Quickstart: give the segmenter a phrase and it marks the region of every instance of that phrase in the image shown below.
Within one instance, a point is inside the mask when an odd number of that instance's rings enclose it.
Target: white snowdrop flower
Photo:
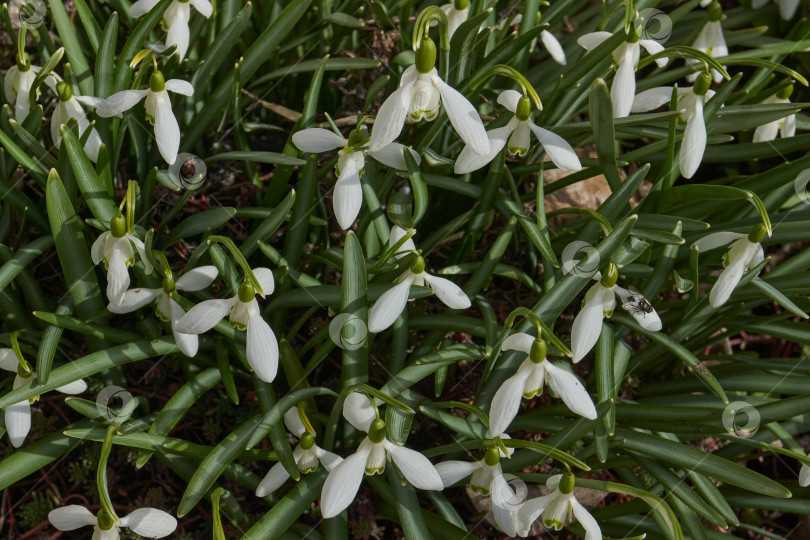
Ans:
[[[728,55],[728,48],[725,41],[721,21],[723,17],[722,9],[718,1],[712,1],[707,9],[708,15],[708,20],[701,29],[692,46],[714,58],[724,57]],[[724,78],[718,70],[711,69],[712,77],[715,83],[721,82]],[[686,76],[688,81],[693,82],[698,76],[700,72],[693,72]],[[700,60],[692,58],[687,58],[685,63],[695,65],[703,63]]]
[[[778,134],[783,138],[793,137],[796,129],[796,114],[791,114],[780,119],[758,126],[755,131],[753,137],[753,142],[762,142],[775,140]],[[778,93],[765,99],[762,104],[782,104],[791,103],[789,98],[792,93],[793,88],[792,85]]]
[[[801,487],[807,487],[810,483],[810,466],[803,463],[801,466],[798,480]]]
[[[432,122],[437,116],[441,105],[444,105],[449,121],[461,139],[477,153],[483,155],[488,154],[489,146],[486,131],[475,107],[460,93],[442,80],[435,69],[436,47],[433,41],[425,35],[416,51],[416,63],[405,70],[400,81],[400,87],[389,96],[380,107],[371,132],[370,148],[372,152],[380,151],[394,141],[400,133],[406,119],[416,122],[424,119]]]
[[[408,170],[403,151],[407,147],[417,164],[421,162],[421,156],[412,149],[401,144],[393,142],[377,151],[370,151],[365,146],[366,138],[360,128],[352,131],[347,139],[329,130],[321,128],[310,128],[296,132],[292,137],[293,142],[301,151],[319,153],[341,148],[336,170],[338,176],[333,193],[333,209],[339,226],[345,230],[351,227],[358,215],[363,201],[363,193],[360,179],[365,167],[365,154],[385,165],[400,170]]]
[[[705,103],[716,93],[708,88],[711,82],[710,76],[704,72],[697,80],[692,88],[677,88],[678,108],[680,112],[680,120],[686,123],[683,139],[679,155],[679,166],[682,176],[687,179],[693,176],[701,164],[707,142],[707,134],[703,111]],[[672,87],[658,87],[638,93],[631,112],[640,112],[654,109],[670,101]]]
[[[161,538],[170,535],[177,528],[177,522],[175,518],[166,512],[153,508],[140,508],[117,520],[101,509],[97,517],[84,507],[79,505],[69,505],[52,510],[48,515],[48,519],[55,528],[62,531],[71,531],[86,526],[94,526],[92,540],[118,540],[120,536],[119,532],[121,528],[127,528],[140,536],[147,538]]]
[[[35,78],[41,67],[31,65],[30,58],[26,52],[21,55],[16,55],[16,64],[9,68],[4,78],[3,85],[4,93],[6,101],[14,107],[14,117],[19,123],[23,122],[28,115],[31,108],[35,103],[31,103],[30,98],[30,92]],[[35,94],[39,97],[39,89]]]
[[[425,271],[425,260],[418,254],[416,259],[410,268],[403,273],[397,280],[396,285],[381,295],[372,307],[369,314],[368,325],[369,331],[377,333],[386,329],[392,325],[405,308],[407,303],[410,289],[412,285],[425,286],[429,287],[445,305],[453,309],[466,309],[471,306],[471,302],[462,289],[447,279],[432,275]],[[392,230],[389,243],[393,245],[397,239],[402,237],[406,233],[396,225]],[[403,250],[407,248],[403,245]]]
[[[786,21],[791,20],[795,14],[795,13],[800,2],[800,0],[774,0],[778,7],[781,18]],[[752,0],[752,9],[759,9],[765,6],[768,2],[768,0]]]
[[[712,307],[720,307],[727,301],[741,279],[746,270],[757,265],[764,260],[764,252],[760,243],[767,233],[764,225],[756,224],[748,234],[728,232],[721,232],[709,234],[696,241],[693,245],[700,252],[704,252],[732,243],[723,258],[724,269],[710,291],[709,300]]]
[[[514,90],[506,90],[499,95],[497,102],[516,115],[505,126],[488,131],[489,150],[486,155],[479,154],[469,145],[464,147],[455,163],[454,170],[455,174],[462,174],[480,169],[492,160],[506,146],[508,154],[523,156],[528,152],[531,140],[530,134],[533,133],[553,163],[561,169],[571,171],[581,171],[581,164],[572,147],[561,137],[535,124],[531,119],[531,100]]]
[[[210,18],[214,9],[208,0],[174,0],[163,14],[162,23],[167,32],[166,47],[176,46],[175,52],[181,60],[185,57],[189,44],[190,34],[189,30],[190,6],[194,7],[198,12],[206,18]],[[158,4],[160,0],[137,0],[130,8],[130,16],[138,18],[148,13]]]
[[[448,38],[451,38],[460,25],[468,19],[469,13],[469,0],[454,0],[454,2],[442,5],[440,9],[446,14],[448,22]]]
[[[145,105],[147,120],[153,124],[155,137],[160,154],[169,165],[173,164],[176,159],[180,142],[180,129],[173,112],[168,92],[176,93],[187,96],[193,95],[193,86],[186,81],[175,79],[165,81],[161,72],[155,70],[150,77],[149,89],[139,90],[124,90],[114,94],[103,100],[96,98],[84,98],[83,102],[96,108],[97,115],[104,117],[120,116],[124,111],[129,110],[145,98]]]
[[[546,495],[526,501],[516,511],[515,522],[518,536],[525,537],[529,534],[533,522],[542,515],[543,524],[546,528],[558,531],[574,519],[579,522],[586,531],[585,540],[602,540],[601,530],[597,522],[584,506],[576,499],[573,493],[575,482],[573,474],[569,471],[564,474],[553,476],[547,480],[546,486],[553,491]]]
[[[595,419],[597,416],[595,407],[589,395],[577,377],[564,369],[558,367],[546,359],[547,346],[543,340],[524,333],[517,333],[507,337],[502,346],[502,350],[518,350],[528,355],[521,364],[516,374],[506,380],[497,391],[491,403],[489,414],[491,435],[495,437],[502,436],[518,412],[522,398],[529,399],[542,393],[544,383],[548,381],[569,409],[574,413],[589,419]]]
[[[383,474],[387,462],[392,460],[404,477],[417,489],[441,491],[443,487],[442,479],[431,462],[419,452],[398,445],[388,440],[385,422],[378,417],[368,398],[362,394],[353,392],[344,400],[343,417],[356,428],[368,434],[360,444],[356,452],[339,463],[329,474],[322,488],[321,501],[321,510],[324,518],[334,517],[348,507],[354,499],[365,475]]]
[[[121,304],[110,303],[107,307],[110,312],[118,314],[129,313],[138,309],[152,302],[156,303],[155,310],[157,315],[163,322],[170,322],[174,338],[181,351],[187,356],[194,357],[198,350],[198,336],[194,334],[185,334],[178,331],[177,326],[180,320],[185,314],[183,308],[171,297],[171,293],[177,291],[198,291],[206,288],[211,285],[218,273],[217,268],[212,265],[195,268],[187,272],[176,281],[171,277],[164,278],[162,288],[137,288],[126,291]]]
[[[566,55],[561,45],[555,36],[547,30],[543,30],[538,38],[540,42],[555,62],[561,65],[565,66],[567,63]]]
[[[640,48],[643,47],[651,56],[664,50],[663,46],[655,40],[645,39],[639,39],[634,27],[626,41],[613,51],[613,59],[617,67],[616,72],[611,88],[611,99],[613,106],[613,112],[615,119],[628,116],[634,103],[635,89],[636,85],[635,73],[640,57]],[[594,49],[613,35],[609,32],[599,31],[581,36],[577,41],[582,47],[589,51]],[[662,67],[667,65],[668,59],[664,57],[656,60],[657,66]]]
[[[31,428],[31,410],[30,405],[37,400],[39,396],[7,406],[5,410],[5,425],[10,441],[15,448],[21,447]],[[27,363],[21,363],[13,349],[5,348],[0,350],[0,368],[17,373],[11,389],[16,389],[36,379],[36,374]],[[87,389],[87,385],[82,379],[57,388],[59,392],[67,394],[77,394],[83,392]]]
[[[127,269],[134,264],[134,251],[137,251],[144,265],[145,274],[150,274],[153,268],[146,256],[144,243],[132,234],[126,230],[125,218],[120,213],[112,218],[109,231],[102,232],[91,247],[91,256],[93,261],[97,266],[103,259],[107,272],[107,293],[108,301],[113,305],[119,305],[123,302],[125,293],[129,286],[130,280],[129,274]]]
[[[618,273],[615,267],[612,263],[609,269],[604,276],[597,275],[598,282],[591,287],[585,295],[582,310],[576,315],[571,332],[571,349],[573,354],[572,359],[575,364],[587,355],[596,343],[601,332],[603,318],[612,316],[615,309],[617,295],[623,302],[622,307],[630,312],[642,328],[649,331],[659,331],[663,325],[656,311],[644,298],[640,297],[645,303],[645,309],[634,308],[640,301],[633,296],[641,296],[636,292],[632,293],[616,284]]]
[[[307,474],[316,470],[320,462],[330,473],[343,459],[332,452],[321,449],[315,442],[315,437],[307,431],[299,416],[297,408],[290,408],[285,414],[284,421],[288,430],[298,437],[299,442],[293,451],[293,456],[301,474]],[[255,492],[257,496],[262,497],[270,494],[282,486],[290,477],[282,463],[278,461],[269,471],[257,487]]]
[[[256,296],[257,292],[247,279],[240,287],[236,295],[227,299],[214,299],[201,302],[188,311],[175,325],[176,331],[185,334],[201,334],[211,329],[225,317],[229,317],[229,322],[232,327],[247,331],[246,356],[249,364],[259,378],[265,382],[271,382],[275,379],[278,369],[279,353],[278,342],[269,324],[262,318]],[[253,273],[263,291],[262,298],[274,291],[274,282],[272,271],[267,268],[255,268]]]
[[[73,96],[71,88],[66,82],[48,77],[45,82],[54,90],[58,97],[58,102],[52,114],[50,125],[52,139],[55,147],[60,148],[62,139],[61,126],[67,124],[70,119],[74,119],[78,122],[79,134],[80,139],[90,126],[90,122],[81,104],[83,96]],[[85,152],[92,162],[96,162],[102,142],[97,130],[93,127],[84,146]]]

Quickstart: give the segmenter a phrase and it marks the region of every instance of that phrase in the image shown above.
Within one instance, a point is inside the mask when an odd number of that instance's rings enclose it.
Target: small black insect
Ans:
[[[647,314],[653,313],[654,309],[644,296],[634,287],[630,285],[629,289],[630,295],[629,301],[623,304],[621,307],[632,314],[642,313],[645,318]]]

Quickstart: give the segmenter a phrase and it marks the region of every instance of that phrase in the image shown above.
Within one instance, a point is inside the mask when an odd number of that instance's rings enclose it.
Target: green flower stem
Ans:
[[[101,506],[101,510],[107,513],[117,521],[118,519],[112,504],[107,490],[106,473],[106,468],[108,459],[111,452],[113,435],[117,429],[116,424],[110,424],[107,428],[97,468],[96,482]]]
[[[232,255],[235,261],[239,264],[243,271],[245,276],[245,280],[249,282],[254,288],[257,293],[264,297],[264,291],[254,275],[251,267],[241,252],[235,244],[232,239],[224,236],[216,235],[212,235],[207,240],[208,244],[219,243],[228,248]]]

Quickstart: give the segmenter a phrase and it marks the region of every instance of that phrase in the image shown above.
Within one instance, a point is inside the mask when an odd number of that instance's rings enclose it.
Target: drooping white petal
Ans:
[[[710,303],[712,307],[720,307],[727,301],[738,284],[744,273],[754,248],[759,245],[751,243],[746,241],[747,245],[742,253],[738,254],[734,251],[740,252],[733,248],[729,253],[730,264],[723,271],[711,289],[709,296]]]
[[[459,136],[476,153],[480,155],[488,155],[490,150],[489,140],[486,131],[475,107],[459,92],[444,82],[435,72],[432,76],[432,81],[440,93],[448,118]]]
[[[480,169],[490,162],[502,150],[510,136],[519,124],[518,118],[513,118],[507,125],[502,127],[493,129],[487,132],[487,136],[490,144],[490,152],[484,156],[477,154],[468,144],[463,148],[456,161],[454,167],[455,174],[465,174]]]
[[[406,147],[417,164],[421,164],[421,158],[420,154],[411,148],[398,143],[394,142],[377,151],[366,151],[366,153],[384,165],[400,170],[407,170],[407,165],[404,156],[404,150]]]
[[[515,333],[505,339],[502,345],[502,350],[514,350],[521,351],[527,354],[531,353],[531,347],[535,341],[535,337],[526,333]]]
[[[575,497],[570,497],[569,503],[575,517],[585,530],[586,532],[585,540],[602,540],[601,530],[597,522],[584,506],[583,506],[577,501]]]
[[[336,182],[333,194],[333,208],[336,219],[340,227],[345,230],[351,227],[360,212],[363,200],[363,195],[360,177],[360,168],[363,164],[361,151],[350,154],[344,154],[340,159],[341,167],[340,174]]]
[[[417,451],[401,446],[397,445],[385,439],[384,444],[386,449],[391,456],[394,462],[407,480],[415,487],[419,489],[441,491],[444,487],[441,477],[429,459]]]
[[[146,97],[149,92],[148,90],[125,90],[116,93],[103,100],[95,105],[97,114],[102,117],[108,117],[119,116],[125,111],[130,109]]]
[[[30,430],[31,424],[31,414],[29,401],[27,399],[20,402],[10,405],[5,408],[5,423],[9,438],[12,444],[15,448],[19,448],[24,442]]]
[[[799,4],[800,0],[776,0],[777,4],[779,8],[780,15],[783,20],[787,21],[793,18]]]
[[[590,396],[577,377],[571,373],[554,365],[554,364],[546,360],[544,363],[545,370],[552,382],[555,390],[561,399],[572,412],[579,415],[592,420],[597,417],[596,410]]]
[[[279,353],[278,342],[270,325],[258,314],[250,318],[247,326],[246,347],[246,354],[248,362],[258,377],[265,382],[271,383],[275,378],[278,370]]]
[[[799,485],[803,487],[807,487],[810,483],[810,466],[802,463],[799,475]]]
[[[650,111],[670,102],[672,91],[672,87],[657,87],[640,92],[635,96],[630,111],[632,113]]]
[[[497,99],[497,102],[511,112],[515,113],[520,99],[521,99],[522,95],[521,93],[514,90],[509,89],[500,93]]]
[[[292,140],[296,147],[302,151],[313,153],[320,153],[329,151],[338,148],[346,147],[347,142],[345,138],[334,133],[333,131],[321,128],[309,128],[297,132],[292,135]]]
[[[186,96],[192,96],[194,92],[193,86],[187,81],[179,79],[172,79],[165,82],[165,88],[167,91],[175,93]]]
[[[582,168],[578,157],[569,143],[559,136],[550,131],[544,129],[529,121],[529,127],[538,139],[547,154],[552,161],[558,168],[569,171],[578,171]]]
[[[400,239],[404,237],[409,232],[396,225],[391,228],[388,244],[390,248],[398,243]],[[413,241],[413,235],[409,239],[404,242],[400,248],[400,253],[405,252],[413,251],[417,250]]]
[[[271,468],[258,485],[255,494],[259,497],[263,497],[270,494],[282,486],[290,477],[286,470],[281,462],[278,462]]]
[[[453,309],[468,309],[471,305],[471,301],[460,287],[451,281],[441,277],[431,275],[423,271],[422,276],[433,291],[445,305]]]
[[[712,233],[704,236],[692,244],[697,248],[699,252],[706,252],[721,247],[746,236],[745,234],[725,231],[723,232]]]
[[[434,466],[441,478],[444,486],[446,488],[473,474],[473,472],[479,468],[479,464],[475,462],[470,462],[454,460],[444,461]]]
[[[656,54],[664,50],[663,45],[658,42],[654,40],[640,39],[638,43],[651,55]],[[655,60],[656,64],[660,67],[665,67],[668,63],[668,57],[662,57]]]
[[[177,526],[177,522],[175,518],[166,512],[153,508],[141,508],[134,511],[120,520],[120,526],[128,528],[139,535],[148,538],[162,538],[174,532]]]
[[[339,464],[343,461],[343,458],[331,452],[322,449],[318,447],[316,451],[317,456],[322,465],[330,472]]]
[[[56,390],[62,393],[72,395],[81,393],[87,390],[88,386],[84,380],[80,379],[56,388]]]
[[[758,126],[755,130],[753,137],[753,143],[762,142],[774,140],[779,132],[780,125],[778,120],[777,120]]]
[[[490,492],[492,505],[493,516],[498,527],[506,534],[511,537],[516,535],[517,531],[517,510],[520,506],[521,501],[519,501],[515,493],[504,477],[503,475],[495,475],[492,480]]]
[[[516,518],[516,532],[518,536],[525,537],[529,534],[532,525],[540,516],[552,501],[556,498],[557,494],[553,492],[546,495],[528,500],[518,508]]]
[[[274,291],[274,277],[272,271],[268,268],[264,267],[254,268],[253,271],[254,277],[256,278],[263,290],[265,296],[272,294]]]
[[[207,300],[195,306],[185,314],[176,327],[177,331],[189,334],[201,334],[211,329],[226,316],[238,299],[237,296],[229,299],[217,299]]]
[[[169,165],[173,164],[176,159],[180,141],[180,129],[172,110],[171,103],[166,92],[157,93],[156,100],[156,107],[154,127],[154,131],[158,148],[162,157]]]
[[[16,372],[19,365],[19,361],[13,349],[7,348],[2,348],[0,351],[0,368],[9,371]]]
[[[94,264],[97,265],[103,260],[104,250],[107,240],[111,235],[109,231],[104,231],[106,232],[101,233],[91,246],[91,258]]]
[[[593,348],[601,332],[602,322],[604,314],[603,298],[605,287],[597,283],[586,293],[584,305],[574,320],[571,333],[572,362],[577,363]]]
[[[198,291],[207,288],[217,278],[218,271],[215,265],[205,265],[190,270],[184,273],[176,282],[176,289],[180,291]]]
[[[703,102],[700,98],[695,101],[695,108],[694,112],[688,119],[680,152],[679,161],[682,176],[687,179],[692,177],[700,165],[705,151],[707,138],[706,128],[703,116]]]
[[[127,233],[126,237],[129,241],[135,248],[139,255],[141,261],[144,267],[144,271],[147,275],[152,273],[153,268],[146,255],[144,242],[133,235],[134,234]],[[128,248],[130,246],[127,244]]]
[[[381,295],[372,307],[369,313],[368,326],[369,331],[377,333],[386,329],[392,325],[402,312],[406,306],[411,285],[414,280],[415,275],[407,271],[407,275],[396,285]]]
[[[619,64],[611,89],[611,98],[613,105],[613,112],[614,118],[620,118],[628,116],[631,110],[633,104],[635,93],[635,67],[632,62],[631,55],[627,52]]]
[[[166,43],[167,47],[174,45],[176,48],[174,54],[178,55],[181,61],[184,58],[188,49],[190,36],[189,23],[190,10],[188,3],[177,2],[173,3],[174,11],[174,16],[170,18],[169,28],[167,32]]]
[[[207,0],[190,0],[191,5],[202,15],[206,18],[210,18],[213,12],[213,8],[211,3]]]
[[[107,307],[110,312],[118,314],[129,313],[138,309],[154,301],[161,292],[162,294],[162,289],[135,288],[127,290],[123,296],[123,300],[121,304],[115,304],[110,302]]]
[[[288,409],[283,418],[288,431],[300,438],[306,430],[305,426],[301,420],[297,407],[293,407]]]
[[[534,363],[530,359],[525,359],[519,368],[516,374],[506,380],[497,391],[491,403],[489,414],[490,420],[490,432],[493,437],[501,436],[507,429],[519,410],[525,384],[535,367]]]
[[[344,401],[342,413],[345,419],[353,426],[357,429],[364,432],[368,432],[372,423],[376,418],[374,409],[368,397],[361,393],[357,392],[353,392],[348,395]]]
[[[567,62],[566,60],[566,56],[562,47],[557,39],[551,32],[545,30],[541,32],[540,37],[542,44],[554,61],[561,65],[565,66]]]
[[[57,508],[49,512],[48,519],[55,528],[62,531],[70,531],[85,526],[97,524],[96,516],[91,513],[87,508],[79,505],[70,505]]]
[[[357,493],[365,473],[366,461],[373,445],[367,438],[361,444],[356,453],[345,459],[330,472],[322,488],[320,507],[323,517],[327,519],[336,516],[352,503]]]
[[[146,14],[154,8],[160,0],[139,0],[132,4],[129,11],[130,16],[134,18],[138,18]]]
[[[602,31],[595,32],[586,34],[577,39],[577,43],[582,47],[589,51],[594,49],[600,45],[613,35],[610,32]]]
[[[780,127],[780,134],[782,138],[787,138],[795,136],[796,126],[796,114],[792,114],[784,118]]]
[[[120,305],[123,301],[125,293],[130,283],[130,279],[127,267],[127,261],[122,251],[118,249],[114,249],[109,260],[108,272],[107,276],[108,280],[107,289],[107,294],[109,302],[114,305]]]
[[[368,150],[376,152],[387,146],[395,140],[402,130],[411,100],[413,81],[394,91],[383,103],[379,110],[373,125]]]
[[[183,354],[189,357],[195,357],[198,350],[199,340],[197,334],[188,334],[177,331],[177,327],[181,319],[185,316],[185,312],[181,306],[173,299],[169,298],[170,321],[174,339]]]

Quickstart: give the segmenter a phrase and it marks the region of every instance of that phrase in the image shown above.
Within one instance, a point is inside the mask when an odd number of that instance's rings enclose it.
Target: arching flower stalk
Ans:
[[[363,200],[361,177],[364,171],[366,154],[385,165],[400,170],[408,170],[403,152],[407,147],[417,164],[421,162],[421,156],[411,148],[395,142],[391,143],[377,151],[370,151],[367,146],[368,138],[363,129],[359,126],[352,131],[347,139],[338,134],[324,128],[310,128],[296,132],[292,137],[293,143],[302,151],[314,153],[326,152],[337,148],[341,148],[336,166],[337,179],[333,195],[333,208],[338,225],[345,230],[351,227],[360,212]]]
[[[535,124],[531,118],[531,99],[513,90],[506,90],[499,95],[498,102],[515,115],[505,126],[488,131],[489,151],[486,155],[479,155],[469,145],[463,148],[456,161],[454,169],[455,174],[462,174],[480,169],[492,160],[506,146],[508,154],[523,156],[529,151],[531,140],[531,132],[535,135],[546,153],[554,164],[561,169],[571,171],[581,170],[581,164],[572,147],[561,137]]]
[[[541,337],[536,338],[526,333],[517,333],[507,337],[502,346],[502,350],[515,350],[524,352],[527,356],[518,369],[517,373],[506,380],[496,392],[490,408],[490,432],[493,437],[502,436],[518,412],[522,398],[529,399],[542,393],[544,384],[548,382],[572,412],[589,419],[595,419],[597,416],[595,407],[588,393],[577,377],[568,371],[554,365],[546,357],[547,345]]]
[[[613,51],[613,58],[617,67],[616,74],[611,87],[611,99],[613,106],[613,113],[615,118],[625,117],[629,115],[634,104],[636,83],[635,78],[635,71],[639,63],[641,46],[651,55],[656,54],[664,50],[663,46],[655,40],[640,39],[634,24],[625,42]],[[609,32],[599,31],[581,36],[577,41],[582,47],[589,51],[594,49],[613,35]],[[658,67],[665,67],[668,62],[667,57],[655,59]]]
[[[400,275],[394,286],[379,297],[369,312],[368,329],[372,332],[380,332],[391,326],[406,307],[410,289],[412,285],[425,286],[429,287],[443,303],[452,309],[466,309],[471,306],[471,302],[462,289],[447,279],[432,275],[425,271],[426,264],[421,255],[417,254],[415,260],[409,269]],[[393,246],[406,232],[395,225],[388,243]],[[409,249],[413,250],[413,242],[409,239],[403,247],[403,251],[410,243]]]
[[[723,258],[724,269],[711,289],[709,296],[710,306],[719,307],[726,303],[747,269],[754,267],[764,260],[764,253],[761,242],[767,233],[765,226],[757,223],[747,234],[728,232],[721,232],[709,234],[696,241],[692,246],[700,252],[705,252],[732,243]]]
[[[372,129],[369,149],[373,152],[380,151],[396,139],[400,133],[406,120],[417,122],[423,119],[431,121],[437,117],[441,105],[443,104],[449,120],[459,137],[477,153],[481,155],[487,155],[489,148],[486,131],[476,109],[464,96],[441,79],[435,67],[436,59],[436,44],[425,34],[416,50],[416,63],[405,70],[400,81],[400,87],[389,96],[380,107]]]
[[[722,7],[718,1],[714,0],[709,4],[707,9],[708,17],[707,21],[701,29],[692,46],[694,48],[706,53],[713,58],[723,57],[728,55],[728,48],[725,41],[721,22],[723,18]],[[723,79],[722,74],[715,69],[711,69],[711,74],[715,83],[720,83]],[[686,75],[687,81],[694,82],[701,72],[694,72]],[[694,58],[687,58],[685,63],[696,65],[702,61]]]
[[[128,290],[124,295],[121,304],[108,304],[108,310],[116,314],[130,313],[154,301],[156,315],[164,322],[170,322],[174,338],[181,351],[187,356],[194,357],[198,350],[198,335],[183,333],[177,330],[178,324],[186,312],[170,295],[175,292],[188,291],[200,291],[210,286],[218,274],[217,268],[211,265],[191,269],[175,281],[173,274],[163,278],[162,288],[137,288]]]
[[[651,331],[659,331],[662,327],[661,321],[656,311],[651,305],[645,310],[637,309],[633,307],[636,303],[634,298],[635,294],[617,285],[618,271],[615,265],[611,263],[605,275],[597,275],[598,282],[591,287],[585,295],[582,308],[576,316],[571,331],[571,339],[572,359],[575,364],[589,353],[596,343],[601,332],[602,322],[605,317],[611,317],[615,309],[617,296],[621,299],[623,308],[630,312],[642,328]]]
[[[207,0],[175,0],[169,6],[164,13],[162,20],[163,28],[168,32],[166,38],[166,47],[176,46],[174,54],[178,55],[181,62],[185,56],[189,45],[190,33],[189,29],[190,7],[194,7],[197,11],[207,19],[211,17],[213,10],[212,4]],[[138,18],[148,13],[158,4],[160,0],[137,0],[130,8],[130,17]]]
[[[278,369],[279,353],[278,342],[272,329],[261,315],[256,297],[258,293],[263,299],[274,291],[274,278],[271,270],[267,268],[257,268],[252,271],[262,291],[258,291],[249,279],[245,279],[240,286],[237,294],[227,299],[214,299],[201,302],[188,311],[174,327],[181,334],[204,334],[227,316],[231,326],[247,333],[246,353],[247,361],[256,374],[262,381],[270,383],[275,379]]]
[[[286,428],[300,440],[293,451],[293,457],[301,474],[307,474],[316,470],[320,462],[330,473],[343,459],[332,452],[321,449],[315,442],[314,434],[307,429],[301,419],[298,408],[291,408],[283,415]],[[261,498],[270,494],[283,485],[290,477],[282,463],[278,461],[269,471],[257,487],[255,494]]]
[[[443,487],[442,479],[431,462],[420,453],[389,441],[385,423],[380,417],[376,407],[367,396],[354,392],[347,396],[343,406],[343,417],[356,428],[368,434],[360,444],[356,452],[339,463],[329,474],[323,486],[320,506],[324,518],[334,517],[348,507],[354,499],[365,475],[380,474],[384,472],[387,461],[393,461],[406,480],[419,489],[441,491]]]
[[[32,397],[6,407],[4,412],[5,426],[10,441],[15,448],[21,447],[31,428],[31,404],[38,400],[39,396]],[[17,342],[17,334],[11,333],[12,348],[0,348],[0,369],[16,373],[12,389],[16,389],[36,379],[36,374],[30,365],[23,357]],[[84,392],[87,388],[85,381],[81,379],[55,389],[60,392],[66,394],[78,394]]]

